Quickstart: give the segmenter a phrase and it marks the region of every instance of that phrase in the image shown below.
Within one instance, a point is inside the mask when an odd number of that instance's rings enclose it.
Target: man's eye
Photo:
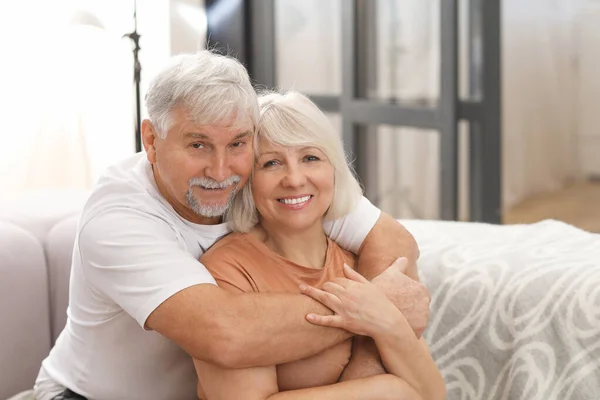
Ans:
[[[193,147],[195,149],[199,149],[204,148],[204,145],[201,143],[194,143],[190,146]]]
[[[237,141],[239,142],[234,142],[232,145],[232,147],[238,148],[241,147],[242,147],[247,143],[243,141]]]

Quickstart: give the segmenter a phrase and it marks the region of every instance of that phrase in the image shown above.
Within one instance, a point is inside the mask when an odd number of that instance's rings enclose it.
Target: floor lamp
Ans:
[[[133,32],[123,35],[123,37],[128,37],[133,41],[134,45],[133,49],[134,67],[134,78],[135,94],[136,106],[135,139],[135,148],[136,152],[141,152],[141,106],[140,89],[141,69],[141,65],[138,57],[140,48],[139,44],[139,40],[141,36],[137,31],[137,1],[134,0],[134,28]]]

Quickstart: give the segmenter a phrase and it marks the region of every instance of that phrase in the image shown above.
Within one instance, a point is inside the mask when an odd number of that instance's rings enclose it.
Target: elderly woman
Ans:
[[[267,367],[240,369],[224,369],[199,360],[194,360],[199,380],[198,394],[201,399],[386,399],[442,399],[445,395],[444,383],[423,339],[417,339],[403,315],[376,287],[354,271],[355,257],[328,239],[323,229],[323,220],[339,218],[352,210],[361,197],[361,189],[347,163],[340,138],[323,113],[308,98],[292,92],[287,94],[270,94],[260,97],[261,114],[255,143],[255,164],[250,184],[244,188],[229,211],[228,220],[235,232],[215,244],[201,259],[222,288],[238,293],[259,292],[280,292],[299,293],[301,285],[305,293],[315,297],[333,310],[336,315],[327,317],[308,316],[309,321],[323,325],[341,327],[358,335],[370,336],[374,341],[387,374],[346,381],[340,378],[349,362],[352,350],[352,338],[319,354],[305,359]]]

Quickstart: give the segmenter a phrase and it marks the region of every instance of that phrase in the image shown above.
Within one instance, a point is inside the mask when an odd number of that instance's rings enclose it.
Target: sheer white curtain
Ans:
[[[558,189],[570,180],[578,178],[580,170],[577,154],[578,125],[576,104],[578,80],[577,51],[575,40],[575,16],[582,3],[578,0],[564,1],[530,0],[526,2],[518,0],[504,0],[503,5],[503,120],[504,206],[508,207],[535,193]]]
[[[275,4],[275,29],[277,73],[276,82],[282,89],[293,89],[312,94],[337,95],[341,94],[341,4],[341,0],[305,0],[301,1],[293,0],[277,0]]]
[[[600,177],[600,114],[597,109],[600,102],[600,65],[600,28],[600,2],[593,0],[582,1],[583,5],[576,11],[575,26],[576,50],[578,54],[578,88],[577,93],[578,99],[575,105],[578,111],[577,117],[579,138],[578,142],[582,171],[585,176]]]
[[[3,57],[0,78],[0,199],[26,196],[33,192],[76,192],[88,190],[105,168],[134,152],[134,125],[135,121],[132,42],[121,35],[133,31],[133,0],[9,0],[0,2],[0,53]],[[143,99],[149,81],[173,52],[194,51],[205,47],[206,23],[203,0],[138,0],[138,31],[142,36],[140,58],[142,65],[141,95]],[[142,117],[146,111],[142,105]]]
[[[579,84],[575,18],[583,1],[578,0],[567,2],[540,0],[504,0],[502,6],[503,158],[503,206],[508,207],[535,193],[557,189],[580,176],[577,141],[578,133],[577,88]],[[381,0],[382,14],[389,19],[391,4],[396,8],[401,29],[397,31],[397,38],[403,50],[401,63],[396,68],[396,80],[401,82],[395,94],[404,99],[416,98],[437,99],[439,84],[439,2],[423,2],[412,0]],[[396,149],[401,171],[400,179],[392,180],[390,175],[382,174],[382,184],[390,188],[399,183],[404,189],[405,196],[388,198],[389,207],[402,206],[397,216],[435,218],[438,204],[439,163],[439,143],[435,135],[425,135],[412,129],[385,128],[381,152],[389,152],[391,148]],[[390,63],[383,59],[379,63],[382,92],[391,85],[384,78],[390,75]],[[385,171],[394,162],[389,155],[379,171]],[[390,45],[380,39],[380,46]],[[393,140],[392,135],[402,134]]]
[[[369,96],[376,98],[397,98],[403,104],[427,107],[435,104],[439,95],[439,2],[412,0],[380,0],[377,4],[377,88]],[[439,218],[440,156],[440,139],[437,132],[405,127],[379,126],[377,130],[379,142],[379,156],[377,164],[379,175],[379,201],[383,210],[397,217],[434,219]]]
[[[130,45],[112,30],[127,28],[116,21],[102,21],[91,2],[46,1],[16,2],[2,4],[0,13],[11,22],[2,25],[4,71],[1,75],[3,89],[0,93],[3,126],[2,135],[0,182],[4,196],[39,190],[72,189],[88,189],[102,170],[113,161],[133,152],[132,66]],[[130,19],[132,13],[123,6],[123,15]]]

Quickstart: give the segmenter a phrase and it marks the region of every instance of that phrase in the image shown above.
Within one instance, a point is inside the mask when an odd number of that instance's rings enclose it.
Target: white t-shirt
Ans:
[[[161,303],[179,291],[196,284],[215,284],[214,279],[198,260],[205,250],[229,232],[226,224],[198,225],[181,218],[160,194],[153,178],[151,166],[144,153],[139,153],[110,168],[102,176],[85,206],[78,226],[72,263],[67,323],[50,354],[43,362],[35,387],[36,397],[40,400],[49,400],[66,387],[92,400],[127,400],[136,399],[177,400],[196,399],[196,377],[191,358],[174,343],[157,333],[143,328],[147,318]],[[324,224],[328,235],[344,248],[356,253],[381,213],[364,197],[355,211],[342,219]]]

